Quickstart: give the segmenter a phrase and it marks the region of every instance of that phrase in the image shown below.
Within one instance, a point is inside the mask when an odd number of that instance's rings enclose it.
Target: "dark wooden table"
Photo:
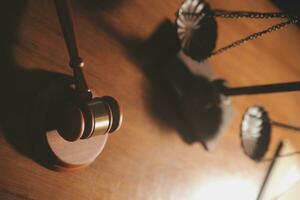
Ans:
[[[88,199],[103,199],[107,200],[134,199],[187,199],[255,199],[268,166],[270,162],[256,163],[247,158],[241,149],[239,137],[239,125],[242,114],[247,107],[254,104],[264,105],[274,120],[294,125],[300,125],[300,93],[262,95],[233,98],[235,117],[228,131],[215,150],[211,152],[205,151],[199,143],[187,144],[175,129],[158,118],[151,105],[151,84],[138,63],[132,57],[132,49],[144,43],[165,19],[174,20],[176,11],[181,4],[180,0],[167,1],[155,0],[150,1],[132,0],[81,0],[75,1],[75,10],[77,21],[77,27],[82,56],[86,64],[85,72],[90,85],[98,94],[115,96],[122,104],[124,109],[124,121],[122,129],[110,138],[103,152],[91,166],[81,171],[69,173],[60,173],[49,170],[32,159],[26,129],[27,117],[23,113],[29,109],[32,103],[33,89],[38,90],[41,84],[50,77],[49,72],[71,74],[71,70],[67,67],[68,57],[56,15],[53,1],[4,0],[0,2],[1,17],[0,50],[1,66],[0,147],[0,199],[7,200]],[[241,86],[293,81],[298,81],[300,76],[300,28],[293,26],[213,58],[209,61],[218,75],[226,80],[233,86]],[[222,46],[234,40],[259,30],[280,20],[257,21],[253,22],[246,20],[218,20],[219,26],[218,47]],[[209,0],[212,7],[225,9],[263,11],[277,11],[276,7],[268,1],[234,0],[227,1]],[[266,157],[271,156],[278,141],[284,138],[288,139],[300,150],[300,136],[295,132],[274,128],[271,147]]]

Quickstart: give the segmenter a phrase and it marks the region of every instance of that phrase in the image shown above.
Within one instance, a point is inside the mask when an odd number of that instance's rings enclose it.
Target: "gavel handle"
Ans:
[[[70,0],[55,0],[55,4],[58,16],[59,21],[61,26],[64,38],[68,51],[70,59],[70,63],[69,64],[73,71],[75,82],[75,87],[77,91],[78,92],[85,98],[91,98],[91,93],[88,87],[83,73],[82,68],[84,65],[84,63],[79,54],[79,51],[77,43],[75,31],[74,32],[75,27],[72,8]]]

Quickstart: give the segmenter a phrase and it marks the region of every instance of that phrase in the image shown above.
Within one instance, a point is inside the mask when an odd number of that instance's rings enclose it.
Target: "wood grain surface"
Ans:
[[[150,36],[165,19],[175,20],[175,13],[181,4],[181,0],[164,1],[158,0],[145,1],[137,0],[74,0],[80,50],[86,64],[85,71],[89,86],[99,94],[113,96],[121,102],[124,112],[123,126],[118,133],[109,137],[107,145],[102,153],[91,166],[81,171],[68,173],[60,173],[52,171],[35,161],[28,138],[27,114],[34,100],[33,96],[46,82],[59,75],[55,73],[72,74],[68,66],[68,58],[66,49],[58,22],[53,1],[43,0],[2,0],[0,4],[0,23],[1,27],[0,40],[0,80],[1,97],[0,104],[0,200],[47,200],[58,199],[65,200],[84,199],[97,200],[144,199],[154,200],[244,199],[255,199],[268,166],[269,162],[255,163],[245,156],[241,148],[239,137],[239,124],[243,113],[248,106],[255,104],[263,105],[269,112],[272,119],[296,126],[300,125],[300,93],[279,94],[236,97],[233,101],[235,112],[235,118],[228,131],[215,150],[211,152],[205,151],[199,142],[187,143],[174,127],[157,117],[165,107],[153,109],[153,101],[159,101],[151,96],[152,84],[142,68],[143,63],[137,61],[133,49],[144,44]],[[242,86],[293,81],[298,81],[300,76],[300,29],[296,26],[291,26],[285,29],[262,38],[213,58],[209,61],[218,75],[226,80],[233,86]],[[218,19],[219,32],[218,47],[266,27],[282,20],[226,20]],[[208,1],[213,8],[260,11],[279,11],[270,1],[232,0],[225,1],[217,0]],[[287,137],[294,146],[300,148],[300,135],[296,132],[274,128],[271,147],[266,157],[271,156],[278,141]],[[152,47],[155,51],[159,52],[160,47]]]

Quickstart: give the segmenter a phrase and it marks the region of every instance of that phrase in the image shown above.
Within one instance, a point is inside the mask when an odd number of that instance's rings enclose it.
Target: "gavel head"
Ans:
[[[69,100],[63,103],[60,107],[59,116],[55,119],[58,133],[67,141],[75,141],[81,139],[87,139],[93,136],[106,134],[107,133],[112,133],[116,131],[120,128],[122,121],[122,113],[119,105],[117,101],[112,97],[108,96],[91,98],[91,100],[84,100],[76,95],[71,95]]]

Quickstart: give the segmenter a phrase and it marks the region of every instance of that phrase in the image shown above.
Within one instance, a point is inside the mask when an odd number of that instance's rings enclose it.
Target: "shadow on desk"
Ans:
[[[68,76],[52,72],[48,72],[43,70],[25,70],[20,66],[16,65],[13,59],[13,47],[18,39],[18,27],[27,3],[25,0],[4,0],[0,2],[0,26],[2,29],[0,32],[0,58],[1,62],[0,67],[0,89],[1,93],[0,104],[0,123],[1,131],[6,139],[17,151],[41,164],[46,166],[47,164],[39,159],[45,156],[44,151],[41,149],[38,151],[40,155],[33,154],[32,147],[33,142],[37,142],[29,127],[31,116],[32,107],[35,103],[35,99],[38,93],[51,82],[71,80]]]
[[[139,69],[143,71],[151,86],[145,88],[145,93],[148,94],[145,100],[149,112],[161,127],[172,127],[176,129],[184,141],[187,143],[199,142],[199,137],[195,136],[194,132],[188,124],[181,112],[180,107],[173,91],[169,87],[167,78],[165,77],[164,73],[174,74],[174,71],[165,72],[164,70],[171,60],[175,62],[176,67],[182,68],[184,73],[183,75],[185,80],[195,82],[200,85],[193,85],[194,88],[204,88],[208,82],[205,78],[197,77],[186,70],[183,69],[186,68],[182,62],[176,57],[181,48],[177,35],[175,25],[168,20],[162,21],[160,25],[155,28],[151,36],[146,40],[140,38],[134,35],[125,35],[120,32],[117,27],[109,23],[101,16],[101,12],[95,12],[101,10],[102,10],[101,5],[92,1],[82,1],[78,1],[85,9],[89,10],[90,15],[88,15],[89,19],[103,31],[116,40],[127,52],[127,56]],[[198,131],[203,133],[202,137],[213,137],[220,124],[220,109],[217,109],[208,115],[203,115],[199,120]],[[205,93],[203,96],[205,100]]]

